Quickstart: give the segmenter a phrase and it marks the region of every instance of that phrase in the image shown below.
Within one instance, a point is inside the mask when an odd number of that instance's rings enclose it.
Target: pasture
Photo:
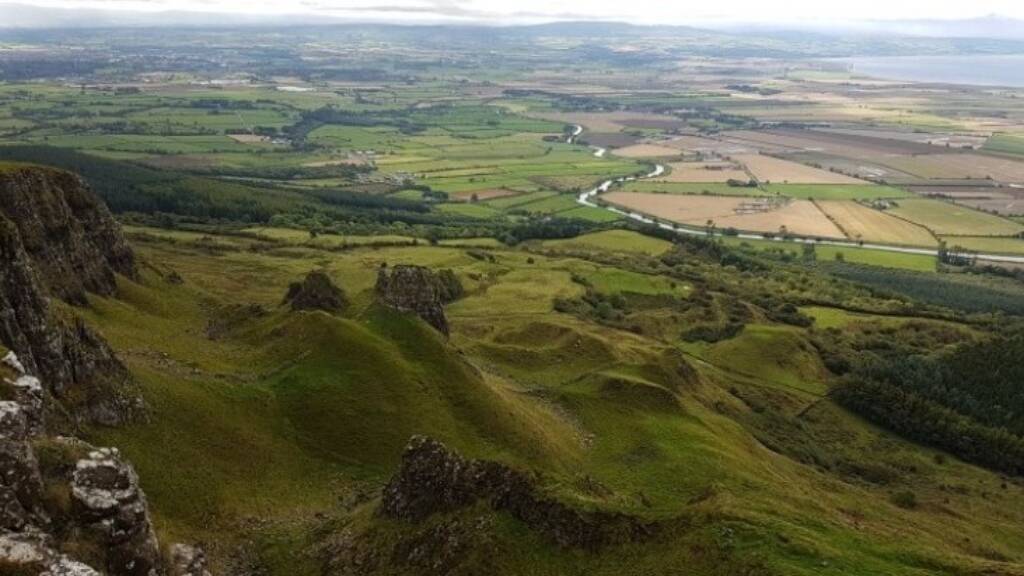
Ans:
[[[933,255],[910,254],[853,246],[832,246],[818,243],[815,247],[817,261],[822,262],[843,260],[851,263],[924,272],[935,272],[937,264],[937,257]],[[782,250],[788,253],[791,259],[796,260],[801,259],[804,244],[780,239],[772,240],[754,240],[724,236],[719,239],[726,245],[759,251],[775,251]]]
[[[996,254],[1008,254],[1013,255],[1024,254],[1024,239],[1019,238],[1001,237],[984,237],[956,236],[948,236],[943,238],[951,249],[958,246],[963,248],[981,253]]]
[[[1018,223],[998,216],[985,213],[948,202],[930,199],[904,199],[888,211],[894,215],[927,228],[937,235],[976,236],[1011,236],[1024,232],[1024,226]]]

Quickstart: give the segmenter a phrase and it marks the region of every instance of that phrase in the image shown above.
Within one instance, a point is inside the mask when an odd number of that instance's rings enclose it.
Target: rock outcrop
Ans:
[[[119,226],[106,207],[79,177],[64,171],[39,167],[25,167],[0,172],[0,217],[14,224],[23,247],[51,295],[73,304],[85,304],[87,291],[107,296],[114,294],[117,287],[115,273],[135,279],[137,272],[134,255],[121,233]]]
[[[379,271],[375,289],[379,300],[384,304],[399,311],[415,314],[446,336],[449,334],[449,326],[442,307],[463,295],[463,287],[451,270],[442,270],[438,274],[426,267],[411,265],[399,265],[391,268],[383,267]]]
[[[15,390],[14,399],[0,402],[0,573],[46,576],[161,576],[168,573],[174,576],[207,576],[203,551],[189,546],[172,546],[171,571],[167,570],[153,529],[147,502],[133,467],[114,448],[96,448],[77,438],[47,435],[44,428],[32,424],[40,419],[47,400],[37,379],[26,374],[16,356],[7,354],[0,375],[5,385]],[[72,558],[60,550],[80,550],[88,557]]]
[[[321,271],[310,271],[302,282],[293,282],[290,286],[282,303],[291,305],[292,310],[320,310],[333,313],[340,312],[348,306],[348,300],[343,291],[335,285],[327,274]]]
[[[479,501],[487,502],[495,510],[505,512],[564,547],[594,550],[607,545],[647,539],[658,531],[659,524],[616,512],[582,510],[544,494],[538,487],[535,477],[496,462],[464,459],[437,441],[424,437],[414,437],[405,449],[400,470],[385,487],[378,513],[390,518],[419,522],[434,514],[451,512],[468,507]]]
[[[115,272],[131,277],[136,275],[134,258],[109,212],[77,177],[63,172],[42,168],[23,168],[0,173],[0,343],[17,353],[27,372],[48,383],[48,392],[63,398],[70,387],[78,387],[76,416],[83,420],[107,424],[118,424],[137,417],[141,410],[139,397],[128,384],[128,373],[106,343],[74,314],[52,304],[51,296],[73,304],[85,304],[87,290],[108,296],[116,291]]]

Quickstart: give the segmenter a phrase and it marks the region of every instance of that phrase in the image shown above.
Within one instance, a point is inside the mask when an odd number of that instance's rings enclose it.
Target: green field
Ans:
[[[897,206],[889,210],[889,213],[926,227],[937,235],[976,236],[1010,236],[1024,232],[1024,226],[1010,220],[947,202],[928,199],[908,199],[899,201]]]
[[[1024,138],[1018,135],[1002,134],[993,134],[985,143],[983,149],[997,152],[1019,155],[1024,155]]]
[[[822,244],[814,246],[818,261],[833,261],[840,259],[853,263],[884,267],[927,272],[935,271],[937,263],[937,256],[910,254],[860,247],[833,246]],[[726,244],[732,246],[748,246],[756,250],[783,250],[790,253],[796,259],[800,258],[804,244],[787,241],[740,239],[726,236],[721,239]]]
[[[540,244],[545,247],[590,251],[594,250],[612,252],[638,253],[653,256],[659,255],[669,250],[671,246],[669,242],[662,240],[648,237],[635,232],[623,230],[611,230],[584,235],[571,239],[542,241]]]
[[[1024,239],[1017,238],[995,237],[948,236],[943,238],[949,247],[959,246],[974,251],[984,253],[1007,254],[1024,254]]]

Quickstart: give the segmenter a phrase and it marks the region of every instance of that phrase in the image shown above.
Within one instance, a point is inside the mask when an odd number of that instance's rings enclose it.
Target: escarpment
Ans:
[[[121,234],[117,223],[100,201],[77,176],[45,168],[25,167],[0,173],[0,343],[15,352],[27,372],[46,382],[48,392],[65,399],[72,388],[77,390],[74,415],[77,419],[112,425],[136,418],[140,410],[140,401],[128,382],[128,373],[104,340],[70,311],[53,302],[54,298],[73,305],[87,304],[87,292],[108,296],[117,292],[117,273],[132,278],[137,274],[134,256]]]
[[[447,337],[449,333],[449,326],[442,306],[463,296],[463,287],[451,270],[444,270],[437,272],[425,267],[412,265],[398,265],[391,268],[383,267],[379,271],[375,289],[379,300],[385,305],[402,312],[415,314]]]

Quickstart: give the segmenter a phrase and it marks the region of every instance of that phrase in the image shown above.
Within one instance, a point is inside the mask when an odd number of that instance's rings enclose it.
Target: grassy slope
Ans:
[[[1024,490],[1015,483],[1002,490],[998,476],[953,461],[937,464],[930,452],[867,425],[823,400],[823,372],[801,329],[753,324],[738,338],[710,346],[689,348],[607,328],[551,312],[552,298],[580,294],[571,273],[616,279],[603,289],[685,290],[659,279],[621,270],[611,274],[583,260],[495,251],[496,262],[480,262],[450,247],[367,248],[338,254],[296,248],[215,255],[184,247],[147,243],[138,247],[146,261],[179,270],[187,284],[172,287],[147,270],[143,287],[125,282],[120,300],[96,300],[88,318],[102,329],[141,381],[155,416],[150,424],[94,432],[95,439],[120,445],[138,465],[162,531],[176,539],[202,538],[220,543],[228,531],[249,538],[242,519],[260,515],[289,520],[256,530],[259,553],[278,574],[314,573],[315,566],[295,562],[312,511],[340,514],[332,503],[364,490],[375,491],[391,471],[409,434],[429,432],[470,455],[502,459],[545,472],[551,489],[568,498],[651,517],[683,516],[688,526],[642,546],[626,546],[595,555],[560,551],[501,514],[494,517],[501,542],[487,555],[502,559],[500,574],[659,574],[685,565],[691,573],[898,574],[962,573],[991,565],[1009,575],[1022,571]],[[449,308],[455,332],[449,346],[418,322],[370,307],[368,290],[381,260],[454,267],[466,283],[470,296]],[[352,296],[355,309],[344,319],[317,313],[292,314],[275,307],[288,281],[317,266],[324,266]],[[668,245],[630,233],[613,230],[570,242],[545,242],[552,249],[658,254]],[[243,323],[216,341],[205,338],[204,327],[227,303],[266,305],[269,314]],[[353,519],[376,540],[407,535],[409,527],[376,521],[362,508]],[[881,485],[836,474],[842,463],[883,466],[892,473]],[[907,511],[888,502],[892,491],[913,489],[922,505]]]

